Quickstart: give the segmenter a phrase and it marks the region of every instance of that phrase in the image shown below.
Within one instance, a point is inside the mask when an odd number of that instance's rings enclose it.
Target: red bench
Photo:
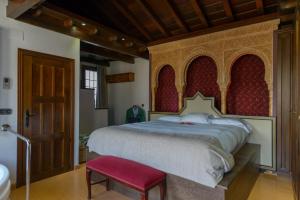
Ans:
[[[141,193],[141,200],[148,200],[148,191],[154,187],[159,185],[160,189],[160,194],[161,200],[164,200],[166,192],[166,173],[162,172],[158,170],[142,164],[129,160],[112,156],[103,156],[96,159],[88,161],[86,165],[86,175],[88,187],[88,199],[91,199],[91,185],[97,184],[102,182],[106,182],[106,190],[109,191],[109,181],[112,180],[119,182],[126,185],[131,188],[135,189]],[[98,173],[106,178],[105,180],[94,183],[91,182],[91,178],[92,172]]]

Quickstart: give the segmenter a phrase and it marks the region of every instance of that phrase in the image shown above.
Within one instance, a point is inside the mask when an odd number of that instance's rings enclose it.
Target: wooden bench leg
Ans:
[[[106,191],[109,191],[110,189],[110,180],[107,176],[105,183],[106,181]]]
[[[88,169],[86,169],[86,178],[88,190],[88,199],[90,200],[91,198],[91,177],[92,171]]]
[[[146,193],[141,194],[141,200],[148,200],[148,191],[144,192]]]
[[[165,179],[159,184],[160,190],[160,200],[164,200],[166,195],[166,179]]]

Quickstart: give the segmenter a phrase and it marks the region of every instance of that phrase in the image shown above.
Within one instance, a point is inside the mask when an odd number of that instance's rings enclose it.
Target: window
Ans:
[[[81,89],[90,89],[94,90],[94,92],[95,108],[99,109],[100,108],[107,108],[107,94],[106,73],[106,67],[104,67],[97,65],[89,66],[85,65],[81,65]]]
[[[97,89],[98,85],[97,68],[95,67],[91,67],[83,66],[82,69],[82,75],[81,73],[82,79],[81,84],[83,89],[92,89],[94,90],[94,94],[95,104],[96,106],[96,103]]]

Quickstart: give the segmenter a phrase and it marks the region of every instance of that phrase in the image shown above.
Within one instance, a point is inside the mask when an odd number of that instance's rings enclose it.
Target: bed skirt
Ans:
[[[259,174],[259,168],[258,164],[260,160],[260,145],[252,144],[246,143],[235,155],[235,165],[231,172],[225,174],[222,180],[214,189],[195,182],[170,174],[167,175],[167,195],[166,200],[246,200]],[[111,181],[111,188],[115,191],[119,192],[133,199],[139,200],[140,196],[139,193],[127,187],[115,182]],[[149,200],[159,200],[159,188],[154,188],[149,191]],[[89,152],[87,156],[88,161],[102,155],[100,155],[94,152]],[[92,178],[94,180],[102,179],[101,176],[94,174]]]

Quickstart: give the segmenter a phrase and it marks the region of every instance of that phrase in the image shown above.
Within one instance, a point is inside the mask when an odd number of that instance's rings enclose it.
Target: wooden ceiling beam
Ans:
[[[144,29],[143,25],[137,20],[136,19],[125,6],[121,5],[120,1],[116,0],[112,0],[113,5],[118,9],[116,10],[119,10],[122,14],[124,16],[130,21],[130,23],[134,25],[139,31],[141,33],[149,40],[151,40],[152,39],[148,32]]]
[[[105,57],[109,59],[121,61],[128,63],[134,64],[134,57],[132,56],[127,55],[112,51],[101,47],[93,45],[83,42],[81,42],[80,47],[80,51],[83,52],[96,55]]]
[[[206,27],[208,27],[209,26],[208,21],[206,18],[206,16],[205,16],[200,4],[199,4],[198,0],[192,0],[190,1],[192,6],[194,10],[198,16],[202,24]]]
[[[125,33],[127,31],[128,31],[115,16],[110,13],[109,10],[105,9],[104,6],[100,6],[97,2],[98,1],[89,1],[92,5],[94,7],[98,10],[99,10],[100,13],[104,14],[106,18],[110,20],[110,22],[120,29],[121,31]]]
[[[212,33],[239,27],[252,24],[258,23],[266,21],[275,19],[279,19],[279,14],[277,13],[271,13],[273,14],[263,15],[247,19],[244,20],[231,22],[226,24],[212,27],[200,30],[171,37],[164,39],[163,39],[148,43],[148,47],[151,46],[160,45],[158,44],[166,43],[178,40],[190,38],[198,36]]]
[[[234,20],[234,16],[232,10],[231,4],[230,4],[229,0],[223,0],[224,10],[226,15],[229,19]]]
[[[136,0],[136,2],[144,11],[152,20],[155,24],[157,28],[161,31],[164,36],[170,36],[170,33],[164,25],[160,19],[154,12],[150,5],[144,0]]]
[[[258,12],[260,13],[264,13],[264,9],[263,0],[256,0],[256,7]]]
[[[184,29],[185,32],[189,32],[190,30],[190,29],[183,19],[182,18],[176,6],[176,5],[173,4],[175,3],[170,0],[166,0],[165,2],[169,8],[170,12],[171,10],[172,15],[174,18],[176,22],[180,27]]]
[[[297,1],[295,0],[289,0],[285,1],[281,1],[279,4],[280,9],[283,10],[291,9],[296,8],[297,4]]]
[[[9,0],[10,2],[19,3],[23,3],[27,0]]]
[[[282,23],[293,22],[296,18],[296,17],[295,13],[292,13],[288,14],[280,15],[280,22]]]
[[[95,65],[104,66],[110,66],[110,64],[108,60],[101,60],[91,57],[81,56],[80,58],[80,62],[83,63],[90,63]]]
[[[145,43],[138,40],[132,37],[126,35],[120,32],[105,26],[94,21],[65,10],[51,4],[46,3],[38,8],[42,10],[41,15],[36,17],[34,14],[34,10],[30,10],[18,18],[18,20],[38,26],[48,29],[75,37],[83,41],[90,43],[124,54],[140,57],[145,57],[145,52],[141,52],[140,49],[146,47]],[[67,21],[72,21],[72,23],[64,23]],[[114,40],[110,40],[110,38],[117,38]],[[132,43],[132,45],[127,45],[128,43]]]
[[[30,9],[39,4],[43,2],[45,0],[9,0],[6,9],[6,15],[7,17],[15,19]]]

